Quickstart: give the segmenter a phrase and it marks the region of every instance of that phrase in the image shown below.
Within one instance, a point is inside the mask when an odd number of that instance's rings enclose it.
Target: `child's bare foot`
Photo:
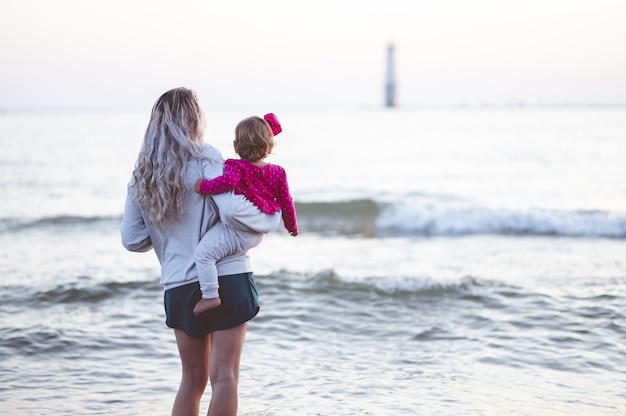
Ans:
[[[208,299],[201,299],[195,306],[193,310],[194,315],[197,316],[211,309],[218,308],[221,304],[221,299],[218,297],[214,298]]]

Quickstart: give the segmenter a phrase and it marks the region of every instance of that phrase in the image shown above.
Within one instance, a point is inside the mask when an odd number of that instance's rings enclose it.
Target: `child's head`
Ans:
[[[235,150],[240,157],[251,162],[255,162],[264,158],[270,154],[274,146],[274,135],[270,126],[266,120],[257,116],[253,116],[243,120],[235,127],[235,139],[234,144]]]

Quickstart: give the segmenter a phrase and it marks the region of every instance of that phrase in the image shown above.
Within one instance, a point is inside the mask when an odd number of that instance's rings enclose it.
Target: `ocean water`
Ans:
[[[465,108],[369,109],[335,112],[280,112],[284,128],[270,161],[285,166],[297,205],[301,234],[295,238],[278,229],[251,253],[260,294],[261,312],[250,324],[241,367],[240,415],[626,415],[626,108],[563,108]],[[0,410],[7,415],[168,415],[181,376],[174,335],[165,325],[158,266],[154,253],[128,253],[120,246],[119,229],[126,187],[150,112],[146,111],[56,112],[7,112],[0,114],[0,335]],[[234,124],[250,114],[208,113],[207,139],[230,158]]]

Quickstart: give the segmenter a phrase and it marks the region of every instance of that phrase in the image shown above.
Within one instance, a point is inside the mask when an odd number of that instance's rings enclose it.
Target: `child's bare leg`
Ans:
[[[196,304],[194,308],[193,313],[197,316],[206,311],[212,309],[219,307],[221,304],[221,299],[218,297],[214,298],[208,299],[202,299]]]

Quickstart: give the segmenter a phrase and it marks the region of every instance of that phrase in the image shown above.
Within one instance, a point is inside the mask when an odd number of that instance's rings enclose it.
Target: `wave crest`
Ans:
[[[90,225],[109,222],[114,222],[119,223],[121,220],[121,216],[86,216],[64,215],[53,216],[33,219],[15,218],[13,217],[0,219],[0,233],[11,232],[32,229],[46,229],[51,227],[68,228],[85,225]]]
[[[369,200],[357,200],[344,202],[298,204],[298,219],[304,230],[326,234],[360,235],[370,237],[405,236],[411,237],[448,236],[459,236],[479,234],[512,235],[617,238],[626,238],[626,213],[620,213],[597,210],[555,210],[535,208],[515,209],[497,209],[468,205],[459,205],[458,201],[448,201],[442,200],[435,202],[405,201],[393,203],[379,203]]]
[[[367,292],[374,292],[384,296],[398,296],[418,294],[431,294],[435,295],[463,291],[480,284],[475,277],[469,276],[438,278],[430,276],[398,276],[394,277],[388,276],[353,277],[343,276],[331,269],[327,269],[308,276],[298,276],[288,271],[282,271],[272,274],[272,279],[258,279],[261,286],[268,284],[281,291],[293,289],[333,294],[333,296],[340,292],[352,293]]]
[[[603,211],[577,210],[573,211],[538,209],[494,209],[478,207],[443,207],[433,208],[428,206],[396,205],[384,211],[377,221],[377,227],[380,233],[391,234],[431,236],[452,236],[480,234],[553,236],[582,237],[626,238],[626,214],[621,214]]]
[[[83,284],[73,283],[63,284],[47,288],[41,288],[34,292],[32,288],[28,287],[18,287],[4,288],[9,292],[6,298],[6,304],[14,303],[15,304],[34,303],[38,305],[55,304],[68,304],[83,303],[92,304],[108,300],[126,296],[151,296],[163,290],[158,281],[134,281],[126,282],[106,281],[104,282],[92,282],[92,284]]]
[[[418,199],[393,202],[384,202],[368,199],[328,202],[304,202],[296,203],[299,227],[304,232],[326,235],[341,235],[380,238],[392,236],[420,237],[441,236],[453,237],[478,234],[511,235],[611,238],[620,239],[626,238],[626,213],[597,210],[556,210],[536,208],[509,209],[505,208],[489,208],[439,197],[423,196]],[[112,225],[119,226],[121,215],[87,217],[66,215],[35,219],[7,218],[0,219],[0,233],[9,233],[32,229],[73,229],[87,226]]]

